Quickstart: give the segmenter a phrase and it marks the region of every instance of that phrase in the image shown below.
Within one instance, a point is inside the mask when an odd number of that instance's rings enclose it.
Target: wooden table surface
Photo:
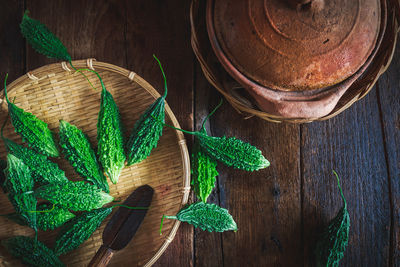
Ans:
[[[209,131],[216,136],[235,136],[257,146],[272,163],[269,168],[253,173],[236,170],[220,165],[217,186],[209,200],[230,210],[238,225],[238,232],[210,233],[197,230],[186,224],[181,226],[175,239],[155,266],[313,266],[313,248],[319,232],[336,213],[342,205],[335,178],[332,174],[333,168],[340,174],[344,194],[347,199],[351,222],[349,245],[340,266],[400,266],[400,89],[400,49],[396,50],[391,66],[368,95],[338,116],[327,121],[300,125],[271,123],[255,118],[246,120],[226,102],[207,124]],[[200,122],[221,99],[221,95],[206,82],[190,46],[189,0],[153,0],[129,1],[105,0],[89,1],[8,0],[2,2],[0,13],[0,73],[3,77],[8,72],[10,82],[29,71],[53,61],[38,54],[29,47],[21,35],[18,26],[24,10],[29,9],[32,17],[41,20],[59,37],[69,50],[74,59],[94,58],[135,71],[161,92],[163,87],[159,69],[152,58],[152,54],[156,54],[165,66],[169,87],[168,102],[184,129],[199,129]],[[192,139],[188,137],[190,147]]]

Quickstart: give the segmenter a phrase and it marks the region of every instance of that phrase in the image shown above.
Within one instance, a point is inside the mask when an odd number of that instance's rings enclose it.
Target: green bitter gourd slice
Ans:
[[[350,219],[349,214],[347,208],[347,203],[342,191],[337,173],[334,170],[334,173],[337,179],[339,189],[343,202],[343,206],[337,214],[334,219],[331,220],[329,224],[325,229],[323,233],[317,243],[315,252],[316,256],[317,266],[322,267],[322,266],[327,267],[335,267],[339,266],[339,261],[344,257],[344,253],[347,245],[349,237]]]
[[[165,99],[167,95],[167,84],[165,74],[161,65],[160,61],[153,55],[159,64],[162,74],[164,79],[165,89],[164,95],[160,97],[153,103],[149,106],[134,125],[126,146],[127,158],[127,166],[129,166],[140,162],[148,157],[153,149],[157,146],[158,141],[161,137],[163,128],[163,124],[165,120]],[[157,120],[153,119],[157,117]]]
[[[123,168],[126,160],[125,156],[123,135],[122,124],[118,108],[111,93],[107,91],[103,82],[99,74],[96,73],[100,81],[102,88],[100,110],[98,116],[97,128],[98,154],[99,160],[107,177],[115,184],[116,184]]]
[[[43,24],[37,20],[33,19],[28,16],[27,12],[25,12],[20,27],[22,35],[26,38],[28,42],[37,52],[46,56],[52,58],[63,60],[70,62],[71,61],[71,57],[67,50],[60,40]]]
[[[54,140],[53,135],[46,123],[39,119],[31,113],[25,111],[9,101],[7,93],[6,82],[8,76],[7,74],[4,83],[4,87],[6,100],[8,104],[8,112],[10,116],[12,124],[15,128],[15,132],[19,134],[26,143],[36,151],[48,156],[54,157],[58,157],[59,153]]]
[[[60,231],[57,238],[54,250],[57,255],[61,255],[66,253],[78,247],[90,237],[96,229],[100,226],[103,221],[112,211],[112,206],[107,208],[102,208],[86,212],[76,217],[63,226]]]
[[[237,224],[227,210],[218,206],[214,204],[199,202],[189,205],[182,209],[174,216],[163,216],[169,219],[174,219],[194,225],[194,227],[211,232],[222,232],[231,230],[236,231],[237,229]]]
[[[40,267],[49,266],[60,267],[65,266],[54,253],[54,252],[41,242],[31,238],[24,236],[17,236],[1,241],[1,243],[7,250],[10,254],[17,258],[21,259],[22,262],[30,266]]]
[[[75,215],[66,209],[61,206],[57,205],[51,205],[44,203],[39,205],[37,211],[38,211],[37,216],[37,224],[38,228],[45,231],[48,230],[53,230],[61,226],[67,222],[68,221],[75,217]]]
[[[42,184],[51,183],[63,183],[69,181],[66,177],[64,172],[59,168],[57,164],[51,161],[44,155],[40,154],[33,150],[20,145],[9,139],[2,137],[8,152],[14,155],[18,158],[22,160],[30,169],[32,173],[35,180],[36,181]]]
[[[38,198],[44,199],[54,204],[57,204],[71,210],[76,211],[88,211],[99,208],[108,203],[113,201],[113,197],[97,188],[96,186],[80,181],[75,182],[69,181],[67,183],[59,184],[50,184],[42,186],[36,189],[35,194]]]
[[[37,221],[36,212],[31,212],[36,210],[37,201],[32,192],[34,186],[34,182],[30,171],[28,167],[19,159],[11,154],[7,154],[7,167],[5,171],[6,177],[5,186],[8,192],[9,192],[8,197],[10,201],[14,207],[16,211],[26,223],[28,225],[36,231],[37,231]]]
[[[60,139],[60,144],[62,148],[64,154],[66,158],[70,163],[76,171],[79,174],[86,180],[92,183],[102,190],[107,193],[109,192],[109,187],[106,178],[101,170],[99,165],[94,151],[91,147],[90,143],[87,137],[80,129],[73,125],[63,120],[60,120],[60,129],[59,133]]]
[[[207,198],[211,193],[214,187],[215,187],[216,177],[218,175],[218,171],[216,170],[217,162],[211,158],[202,150],[197,141],[195,141],[194,147],[192,155],[192,180],[191,182],[194,188],[194,191],[198,198],[199,198],[205,203],[207,202]]]

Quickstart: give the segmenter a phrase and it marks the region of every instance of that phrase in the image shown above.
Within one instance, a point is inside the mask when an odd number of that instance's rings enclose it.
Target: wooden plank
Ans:
[[[223,260],[222,239],[222,233],[209,233],[208,231],[204,231],[200,229],[195,229],[194,245],[195,261],[195,266],[205,266],[209,267],[214,266],[218,267],[220,266],[224,266]],[[215,90],[204,77],[201,71],[201,69],[197,61],[195,63],[195,83],[194,88],[196,93],[194,101],[195,109],[195,130],[199,130],[205,117],[209,114],[218,103],[218,95],[214,92]],[[220,205],[218,180],[216,186],[208,199],[208,202]],[[206,129],[210,129],[210,122],[206,121]]]
[[[304,249],[304,266],[312,266],[314,262],[313,250],[319,233],[336,214],[342,205],[336,181],[332,173],[333,169],[337,171],[341,178],[341,182],[344,194],[347,200],[351,223],[349,245],[340,266],[388,266],[389,245],[390,211],[387,173],[381,127],[377,102],[376,91],[372,90],[366,97],[341,114],[327,121],[302,125],[301,151],[303,182]]]
[[[394,55],[393,60],[388,70],[380,79],[377,86],[381,113],[381,117],[383,124],[383,129],[385,141],[386,159],[388,166],[388,172],[390,180],[391,206],[392,213],[391,216],[391,245],[390,266],[400,266],[400,181],[399,183],[400,175],[400,89],[400,44],[397,43],[396,51]]]
[[[124,2],[115,0],[111,1],[102,0],[100,1],[92,1],[88,0],[76,2],[70,1],[41,1],[27,1],[27,8],[33,18],[38,19],[43,23],[49,27],[52,32],[56,34],[67,48],[73,59],[81,59],[92,58],[114,64],[126,68],[125,25],[126,16]],[[49,59],[37,53],[29,46],[27,48],[27,69],[31,70],[52,62],[58,62],[55,60]]]
[[[25,43],[20,32],[19,26],[23,13],[23,1],[15,0],[13,1],[7,1],[1,4],[3,5],[0,11],[0,32],[2,33],[0,37],[0,75],[1,87],[3,90],[3,81],[6,73],[9,73],[8,84],[23,74],[24,70],[25,56]]]
[[[301,236],[300,187],[299,162],[299,125],[270,123],[254,117],[246,120],[233,109],[226,101],[210,120],[208,129],[213,136],[235,136],[258,147],[272,164],[269,168],[251,173],[227,167],[222,164],[218,164],[220,205],[230,211],[238,225],[238,232],[223,232],[221,245],[223,254],[222,266],[295,266],[302,260]],[[204,259],[210,252],[206,245],[213,247],[218,246],[217,238],[203,235],[196,235],[196,266],[216,266],[220,264],[220,259],[216,257],[217,263],[212,265],[214,259]],[[206,87],[201,87],[201,93],[197,89],[197,95],[209,95],[201,101],[205,104],[197,105],[196,114],[202,117],[215,107],[221,98],[214,88],[206,92]],[[205,244],[205,242],[217,242],[213,244]]]
[[[163,92],[163,80],[158,66],[152,56],[153,53],[160,59],[165,70],[169,88],[167,101],[183,129],[193,129],[193,88],[193,57],[190,46],[189,9],[190,1],[163,1],[150,0],[146,1],[128,1],[126,10],[127,18],[126,32],[127,58],[128,68],[136,72],[150,83],[161,93]],[[193,228],[186,224],[181,224],[178,233],[163,255],[154,266],[193,266]],[[191,139],[187,138],[189,144]]]
[[[0,37],[0,76],[1,90],[3,90],[3,83],[6,72],[9,74],[8,80],[8,84],[20,76],[24,73],[25,53],[25,43],[20,33],[19,26],[20,20],[22,17],[24,7],[23,5],[23,1],[15,0],[17,1],[6,1],[2,3],[2,7],[0,10],[0,32],[2,33]],[[4,266],[8,264],[4,258],[0,256],[0,266]],[[1,255],[5,255],[7,253],[3,247],[0,247],[0,251]],[[3,195],[3,199],[5,199]]]

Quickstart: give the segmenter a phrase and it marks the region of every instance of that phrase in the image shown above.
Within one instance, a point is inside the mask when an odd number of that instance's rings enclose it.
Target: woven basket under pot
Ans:
[[[216,55],[216,49],[212,47],[211,42],[215,47],[215,40],[210,42],[210,26],[206,19],[206,8],[210,17],[210,2],[193,0],[191,9],[192,47],[199,61],[204,74],[210,83],[222,93],[237,111],[248,117],[254,115],[269,121],[279,122],[283,121],[299,123],[328,119],[340,113],[365,95],[373,86],[379,77],[387,68],[391,61],[395,46],[398,29],[398,21],[395,12],[398,2],[391,0],[380,2],[381,17],[380,24],[375,46],[363,64],[354,74],[334,85],[318,89],[298,91],[285,91],[274,88],[262,88],[262,90],[253,90],[252,84],[260,85],[250,79],[245,79],[245,84],[240,77],[241,73],[234,68],[227,68],[227,62],[223,61],[220,54]]]

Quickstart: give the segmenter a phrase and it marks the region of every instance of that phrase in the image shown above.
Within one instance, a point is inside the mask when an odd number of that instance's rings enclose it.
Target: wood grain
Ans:
[[[9,73],[8,84],[23,74],[25,69],[25,43],[20,33],[19,24],[23,14],[24,8],[24,4],[22,0],[14,0],[2,3],[2,7],[0,10],[0,32],[2,33],[0,36],[0,72],[1,90],[3,90],[3,81],[6,73]],[[4,257],[0,257],[0,266],[5,266],[7,263]],[[5,255],[6,253],[4,248],[0,246],[0,254]]]
[[[200,229],[195,229],[194,244],[195,262],[195,266],[205,266],[209,267],[213,266],[217,267],[220,266],[224,266],[223,259],[223,254],[222,239],[223,233],[209,233],[208,231],[204,231]],[[202,122],[218,103],[219,95],[215,93],[215,90],[204,77],[199,65],[196,61],[195,63],[194,88],[196,93],[194,97],[194,107],[195,111],[194,126],[194,130],[198,130],[202,127]],[[208,198],[208,202],[220,205],[219,182],[219,178],[217,177],[216,186]],[[210,129],[210,121],[206,121],[206,129]],[[213,121],[212,117],[211,121]]]
[[[313,250],[319,233],[337,213],[342,204],[336,180],[331,171],[336,170],[340,176],[344,194],[347,199],[351,225],[349,243],[341,266],[388,266],[390,239],[390,209],[388,181],[383,143],[383,139],[375,90],[372,90],[366,97],[341,114],[327,121],[302,125],[301,154],[302,164],[303,188],[304,261],[304,266],[313,266],[314,262]]]
[[[27,7],[32,17],[39,20],[50,28],[51,31],[56,34],[67,48],[73,59],[97,58],[98,60],[114,64],[118,66],[127,67],[126,60],[125,37],[124,31],[125,27],[125,7],[123,2],[115,0],[109,1],[104,0],[96,1],[85,0],[83,1],[47,1],[40,0],[36,1],[27,1]],[[31,70],[49,63],[56,62],[55,60],[47,58],[37,53],[29,46],[27,48],[27,69]]]
[[[126,12],[127,20],[125,36],[126,40],[127,62],[128,68],[136,72],[155,87],[161,93],[164,89],[162,76],[159,68],[152,56],[154,54],[158,57],[164,68],[168,84],[168,95],[166,99],[183,129],[192,129],[193,125],[193,57],[189,41],[190,35],[189,20],[188,16],[190,1],[167,1],[147,0],[145,1],[126,1]],[[193,266],[193,227],[182,223],[174,240],[163,255],[154,266]]]
[[[114,255],[114,251],[108,247],[104,245],[101,245],[101,246],[97,252],[88,265],[88,267],[103,267],[107,266],[109,262],[113,256]]]
[[[209,127],[209,133],[214,136],[235,136],[259,148],[271,163],[270,168],[251,173],[231,168],[218,164],[220,205],[230,211],[238,225],[238,231],[222,233],[223,266],[295,266],[301,259],[301,227],[300,199],[299,152],[299,125],[273,124],[257,118],[246,120],[233,109],[229,104],[225,103],[210,120]],[[196,109],[196,113],[207,113],[221,100],[221,95],[214,90],[210,90],[208,98],[208,104],[204,107],[206,111]],[[206,266],[209,261],[202,258],[195,257],[200,266]],[[205,92],[203,87],[200,92]],[[202,253],[196,251],[196,255]]]
[[[19,24],[23,15],[24,5],[23,1],[17,0],[3,2],[0,11],[0,33],[1,31],[0,40],[0,74],[1,88],[3,88],[3,81],[6,73],[9,73],[8,82],[9,83],[20,76],[24,73],[25,55],[25,42],[20,33]]]
[[[381,117],[383,125],[383,130],[385,137],[385,145],[386,159],[388,166],[388,174],[390,183],[391,205],[391,248],[389,261],[391,266],[400,266],[400,150],[399,152],[400,144],[400,73],[400,44],[398,43],[391,66],[378,82],[378,99],[381,111]]]

